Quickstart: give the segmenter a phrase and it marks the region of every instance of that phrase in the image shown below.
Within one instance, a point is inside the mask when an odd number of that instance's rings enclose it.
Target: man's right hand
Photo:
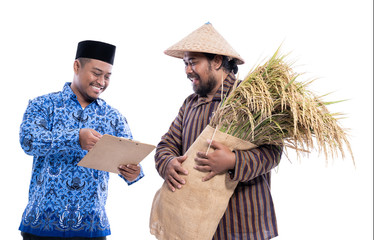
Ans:
[[[164,178],[170,190],[174,192],[176,188],[180,189],[186,182],[185,181],[180,175],[181,174],[187,175],[188,171],[182,167],[182,163],[187,159],[187,156],[179,156],[181,157],[176,157],[171,160],[170,161],[166,167]]]
[[[82,149],[85,150],[91,150],[95,144],[99,141],[102,136],[102,135],[93,129],[83,128],[84,129],[80,129],[79,136],[79,141]]]

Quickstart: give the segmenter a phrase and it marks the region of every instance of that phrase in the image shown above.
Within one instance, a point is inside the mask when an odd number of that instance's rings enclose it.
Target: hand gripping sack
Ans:
[[[186,181],[182,188],[172,192],[164,181],[162,186],[156,193],[153,200],[150,219],[150,232],[160,240],[211,240],[223,215],[226,210],[229,200],[233,193],[236,187],[238,182],[231,180],[228,174],[217,175],[208,181],[202,183],[202,178],[208,173],[198,171],[192,168],[195,164],[194,159],[198,151],[206,152],[208,148],[207,139],[212,139],[214,134],[214,140],[223,144],[233,150],[248,150],[256,147],[256,145],[219,131],[214,132],[213,127],[207,126],[191,146],[186,153],[187,158],[183,163],[183,167],[187,169],[189,173],[187,176],[183,176]]]

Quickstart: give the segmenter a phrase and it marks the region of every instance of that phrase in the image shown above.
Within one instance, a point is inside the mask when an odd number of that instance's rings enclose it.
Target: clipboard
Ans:
[[[124,165],[129,164],[138,164],[147,156],[152,152],[155,147],[154,145],[139,142],[128,139],[105,134],[102,137],[77,165],[80,166],[100,170],[119,174],[118,166],[122,164]]]

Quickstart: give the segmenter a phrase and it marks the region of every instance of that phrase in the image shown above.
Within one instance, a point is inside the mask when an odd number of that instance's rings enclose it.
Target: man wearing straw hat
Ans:
[[[102,171],[81,167],[76,165],[104,134],[108,134],[131,139],[132,135],[125,117],[99,97],[101,93],[105,91],[109,84],[116,47],[107,43],[90,40],[79,42],[73,67],[74,71],[74,81],[65,83],[62,91],[53,93],[38,97],[30,101],[23,118],[20,129],[20,142],[23,149],[26,153],[34,157],[29,194],[29,201],[23,214],[21,223],[19,228],[24,240],[93,239],[105,239],[110,233],[110,228],[105,209],[108,190],[109,173]],[[134,183],[144,176],[141,167],[137,165],[119,166],[120,175],[129,185]]]
[[[155,160],[157,170],[171,191],[178,191],[187,183],[182,176],[189,174],[182,164],[186,159],[185,153],[208,124],[210,119],[222,100],[232,88],[235,82],[235,75],[238,70],[237,65],[245,63],[240,56],[213,27],[209,22],[202,26],[165,51],[167,55],[183,59],[187,76],[192,83],[194,93],[187,97],[181,107],[177,116],[171,125],[168,131],[162,138],[156,149]],[[270,192],[270,171],[279,164],[282,149],[269,145],[262,145],[250,150],[237,150],[231,151],[228,147],[212,139],[210,147],[215,150],[211,153],[199,152],[195,159],[195,169],[202,172],[206,172],[206,176],[201,181],[208,181],[221,173],[229,173],[232,179],[239,182],[231,198],[214,234],[213,239],[269,239],[278,236],[275,212]]]

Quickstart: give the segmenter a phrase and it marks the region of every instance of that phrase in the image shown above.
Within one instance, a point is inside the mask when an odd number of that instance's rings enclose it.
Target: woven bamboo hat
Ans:
[[[244,61],[241,57],[228,43],[213,27],[211,23],[208,22],[196,30],[191,33],[180,41],[170,47],[163,52],[167,55],[179,58],[183,58],[185,52],[200,52],[217,54],[227,56],[236,59],[236,63],[239,65],[244,63]]]

